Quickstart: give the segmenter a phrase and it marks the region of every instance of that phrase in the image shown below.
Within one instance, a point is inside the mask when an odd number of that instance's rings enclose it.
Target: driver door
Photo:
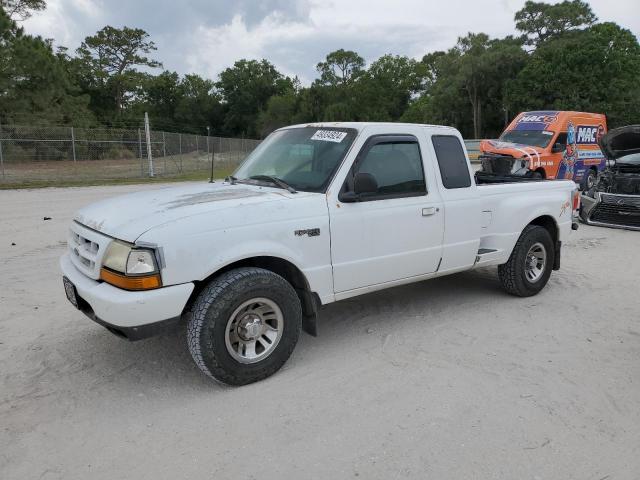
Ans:
[[[329,202],[331,233],[331,248],[335,294],[435,272],[441,260],[444,219],[442,203],[434,181],[429,191],[422,156],[427,150],[421,147],[419,139],[412,135],[373,135],[367,139],[357,156],[344,182],[337,202]],[[369,173],[377,180],[378,191],[355,202],[342,202],[340,198],[347,198],[343,194],[353,188],[353,177],[359,172]]]

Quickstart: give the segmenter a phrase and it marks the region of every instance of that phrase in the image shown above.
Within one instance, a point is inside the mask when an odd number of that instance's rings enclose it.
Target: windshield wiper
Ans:
[[[297,191],[290,185],[283,180],[277,177],[269,175],[253,175],[248,178],[254,180],[259,180],[268,181],[282,188],[287,190],[291,193],[297,193]]]

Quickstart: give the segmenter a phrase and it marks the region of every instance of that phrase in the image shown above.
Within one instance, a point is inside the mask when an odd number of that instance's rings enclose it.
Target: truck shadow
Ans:
[[[388,329],[419,328],[426,332],[436,324],[446,321],[455,321],[451,316],[452,305],[472,308],[477,304],[485,304],[504,297],[494,269],[480,269],[373,293],[332,304],[322,308],[319,323],[319,335],[315,338],[303,333],[295,351],[284,370],[293,373],[296,368],[304,368],[319,362],[335,342],[357,344],[360,336],[375,332],[383,332]],[[85,358],[78,359],[84,366],[82,374],[91,389],[107,385],[122,392],[154,390],[179,390],[185,393],[221,391],[230,389],[204,376],[193,363],[186,345],[184,325],[159,336],[136,342],[128,342],[116,337],[100,327],[91,325],[66,339],[67,347],[71,349],[80,343],[83,348],[75,353]],[[282,375],[275,375],[270,381],[277,381]]]

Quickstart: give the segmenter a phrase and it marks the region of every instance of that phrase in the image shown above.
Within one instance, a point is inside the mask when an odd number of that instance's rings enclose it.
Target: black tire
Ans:
[[[289,358],[298,340],[302,323],[302,314],[300,301],[293,287],[282,277],[270,271],[252,267],[246,267],[229,271],[212,280],[200,293],[190,308],[187,335],[188,347],[194,361],[203,373],[223,383],[230,385],[244,385],[261,380],[277,372]],[[283,318],[283,330],[272,352],[265,358],[254,363],[241,363],[230,354],[225,343],[225,336],[229,320],[234,311],[245,302],[256,298],[265,298],[275,303],[280,308]]]
[[[589,191],[595,184],[597,177],[597,173],[594,169],[590,169],[586,171],[580,184],[580,189],[584,192]]]
[[[555,251],[554,243],[549,233],[545,228],[535,225],[527,225],[518,239],[507,263],[498,266],[498,273],[500,281],[504,289],[510,294],[521,297],[533,296],[542,290],[548,281],[553,267]],[[541,244],[546,251],[546,260],[540,277],[533,281],[528,278],[526,270],[527,256],[531,248],[537,244]]]

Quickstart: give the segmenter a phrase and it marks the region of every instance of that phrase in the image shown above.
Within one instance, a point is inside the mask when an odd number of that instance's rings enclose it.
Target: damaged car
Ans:
[[[586,224],[636,230],[640,230],[640,125],[632,125],[612,130],[601,138],[599,143],[602,151],[608,160],[608,166],[599,177],[595,186],[582,194],[582,204],[580,216]]]

